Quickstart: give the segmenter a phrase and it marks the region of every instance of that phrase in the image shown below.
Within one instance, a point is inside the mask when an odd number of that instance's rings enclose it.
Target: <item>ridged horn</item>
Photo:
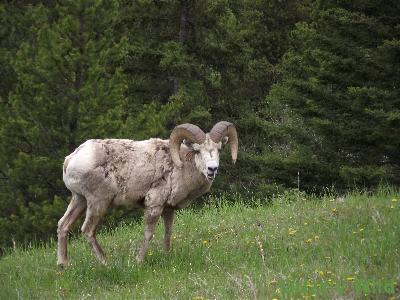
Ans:
[[[206,134],[197,126],[192,124],[187,123],[176,126],[171,133],[169,143],[171,155],[173,161],[179,168],[183,166],[182,162],[179,155],[180,145],[184,139],[188,139],[194,143],[201,144],[206,140]]]
[[[225,121],[220,121],[214,125],[209,134],[210,137],[213,142],[218,143],[226,136],[227,136],[229,140],[228,141],[230,145],[232,161],[235,163],[237,159],[238,149],[238,139],[237,132],[235,127],[232,123]]]

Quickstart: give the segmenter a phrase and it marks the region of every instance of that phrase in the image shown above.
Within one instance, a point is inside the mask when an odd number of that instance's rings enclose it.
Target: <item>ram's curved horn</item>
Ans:
[[[220,121],[214,125],[209,134],[210,137],[213,142],[218,143],[226,136],[228,137],[228,141],[230,145],[232,161],[235,163],[237,159],[238,149],[238,139],[237,132],[235,127],[232,123],[225,121]]]
[[[206,140],[206,134],[197,126],[192,124],[186,123],[187,124],[182,124],[175,127],[171,133],[169,143],[171,155],[172,159],[176,166],[182,167],[183,164],[179,156],[180,145],[184,139],[188,139],[194,143],[201,144]]]

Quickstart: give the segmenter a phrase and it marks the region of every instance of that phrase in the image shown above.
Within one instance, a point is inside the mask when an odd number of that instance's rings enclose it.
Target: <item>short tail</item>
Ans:
[[[70,158],[71,157],[67,156],[64,161],[63,168],[63,172],[64,176],[66,174],[66,170],[68,166]]]

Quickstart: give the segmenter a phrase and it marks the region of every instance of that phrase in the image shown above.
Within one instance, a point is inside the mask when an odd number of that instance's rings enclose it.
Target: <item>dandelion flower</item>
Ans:
[[[209,243],[208,240],[203,240],[202,244],[203,242],[203,245],[207,245]]]

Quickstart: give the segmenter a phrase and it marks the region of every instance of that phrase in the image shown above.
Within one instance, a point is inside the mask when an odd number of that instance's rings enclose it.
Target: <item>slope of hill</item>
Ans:
[[[134,258],[136,250],[142,239],[143,225],[136,223],[123,225],[113,230],[103,231],[98,237],[108,256],[109,266],[99,266],[82,237],[71,240],[69,249],[71,266],[63,271],[56,267],[56,242],[33,249],[17,249],[0,259],[0,299],[218,299],[231,299],[342,298],[364,298],[383,299],[399,297],[400,281],[400,192],[382,191],[370,196],[355,193],[339,198],[329,197],[315,198],[292,192],[276,197],[272,204],[262,204],[256,201],[251,205],[244,205],[240,199],[234,203],[225,197],[210,199],[209,204],[200,210],[184,210],[177,215],[173,236],[173,249],[169,254],[162,251],[162,240],[163,226],[159,224],[144,264],[138,266]]]

